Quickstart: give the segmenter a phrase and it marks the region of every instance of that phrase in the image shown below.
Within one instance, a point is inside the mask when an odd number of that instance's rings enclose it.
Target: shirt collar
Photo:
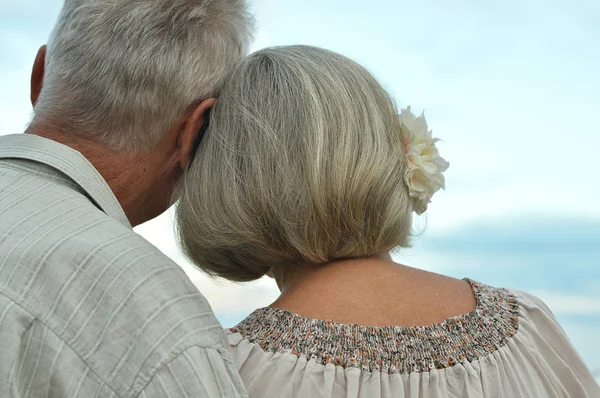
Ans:
[[[121,206],[106,181],[88,160],[79,152],[67,146],[45,138],[28,134],[0,136],[0,159],[24,159],[38,162],[49,166],[68,176],[95,201],[99,208],[109,216],[131,229],[131,225]]]

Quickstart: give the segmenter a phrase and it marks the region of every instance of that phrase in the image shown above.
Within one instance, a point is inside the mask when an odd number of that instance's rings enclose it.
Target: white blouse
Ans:
[[[303,317],[280,309],[264,308],[257,310],[228,333],[229,342],[250,397],[315,398],[463,397],[467,398],[500,397],[514,398],[551,397],[600,398],[600,388],[550,311],[540,299],[521,292],[492,287],[469,280],[477,300],[476,310],[468,314],[451,318],[439,324],[420,327],[365,327]]]

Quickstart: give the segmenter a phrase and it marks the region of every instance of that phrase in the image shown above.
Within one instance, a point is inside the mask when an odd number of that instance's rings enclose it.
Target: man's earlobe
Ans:
[[[180,157],[179,161],[180,165],[183,169],[187,168],[194,156],[197,149],[197,144],[201,137],[201,132],[208,121],[208,114],[210,110],[216,102],[216,98],[210,98],[202,102],[194,108],[183,126],[183,130],[179,136],[179,145]]]
[[[35,106],[42,90],[44,78],[45,68],[46,49],[48,48],[44,44],[38,51],[37,55],[34,62],[31,79],[31,89],[30,96],[32,105]]]

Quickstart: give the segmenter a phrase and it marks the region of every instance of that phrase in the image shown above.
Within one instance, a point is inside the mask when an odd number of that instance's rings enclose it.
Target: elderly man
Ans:
[[[173,188],[191,158],[207,113],[227,73],[244,57],[251,35],[252,19],[243,0],[66,0],[48,45],[40,50],[33,68],[31,94],[35,115],[25,134],[0,137],[0,397],[232,397],[247,396],[226,346],[225,335],[206,301],[177,265],[131,229],[165,211],[171,203]]]

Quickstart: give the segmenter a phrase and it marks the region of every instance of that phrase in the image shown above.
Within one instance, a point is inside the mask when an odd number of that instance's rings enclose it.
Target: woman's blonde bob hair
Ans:
[[[189,259],[207,273],[234,281],[248,281],[260,278],[273,267],[285,264],[323,264],[334,260],[365,257],[385,252],[399,246],[407,246],[411,228],[411,208],[407,186],[403,179],[405,164],[397,109],[387,93],[369,72],[355,62],[341,55],[323,49],[305,46],[288,46],[264,49],[251,55],[228,77],[210,117],[210,122],[194,159],[178,188],[177,224],[180,244]]]

